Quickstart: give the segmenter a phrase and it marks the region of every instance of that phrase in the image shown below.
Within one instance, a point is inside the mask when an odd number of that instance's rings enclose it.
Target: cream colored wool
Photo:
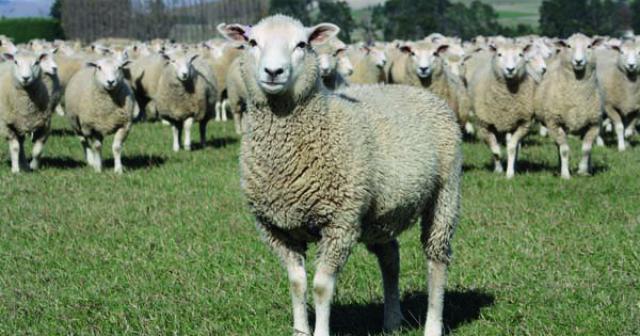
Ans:
[[[246,88],[242,79],[240,68],[240,58],[236,58],[229,68],[226,78],[226,83],[228,103],[233,116],[236,134],[240,135],[244,133],[243,121],[243,115],[245,111],[246,100],[248,95]]]

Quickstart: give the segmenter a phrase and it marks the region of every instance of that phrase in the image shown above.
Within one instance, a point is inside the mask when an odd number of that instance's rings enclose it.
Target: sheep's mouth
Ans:
[[[264,91],[270,94],[275,94],[279,93],[283,91],[286,85],[286,82],[268,81],[260,81],[262,87],[263,87]]]

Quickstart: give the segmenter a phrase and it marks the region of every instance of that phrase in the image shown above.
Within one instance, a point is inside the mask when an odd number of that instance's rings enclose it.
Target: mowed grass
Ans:
[[[231,124],[210,123],[209,147],[189,153],[171,153],[170,128],[157,124],[136,124],[124,148],[126,174],[117,177],[110,170],[98,175],[84,165],[80,144],[57,116],[54,133],[47,144],[43,170],[17,176],[10,174],[6,141],[0,143],[0,335],[289,335],[292,323],[286,275],[272,253],[260,241],[240,190],[238,168],[239,143]],[[610,148],[594,149],[595,176],[562,181],[557,175],[556,151],[550,140],[531,136],[523,148],[519,173],[513,182],[489,172],[490,153],[484,145],[473,141],[464,145],[463,213],[453,244],[454,255],[446,295],[445,320],[448,331],[456,335],[639,335],[640,325],[640,147],[621,154]],[[382,322],[382,288],[376,261],[362,246],[357,246],[340,278],[332,315],[332,330],[339,335],[381,335]],[[401,235],[401,281],[405,326],[397,335],[421,335],[427,307],[425,265],[416,227]],[[579,142],[572,140],[572,169],[577,168]],[[104,156],[110,160],[110,140],[105,147]],[[309,254],[309,271],[313,264],[313,248]]]

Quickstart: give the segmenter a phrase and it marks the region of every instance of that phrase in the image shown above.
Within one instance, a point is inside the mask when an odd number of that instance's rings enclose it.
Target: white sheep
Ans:
[[[592,39],[582,34],[575,34],[565,41],[560,40],[556,43],[562,50],[556,59],[549,65],[549,70],[538,87],[535,100],[535,117],[545,125],[558,146],[561,168],[561,178],[570,179],[569,160],[570,149],[567,139],[568,134],[582,134],[582,159],[579,166],[579,174],[584,175],[590,174],[591,168],[591,154],[593,143],[598,136],[601,123],[602,100],[600,91],[597,84],[596,67],[593,51],[603,40],[597,39]]]
[[[511,134],[507,140],[507,178],[514,178],[515,168],[520,142],[528,133],[534,117],[534,110],[533,101],[536,84],[534,80],[527,71],[526,56],[532,49],[530,44],[523,46],[510,42],[490,46],[492,56],[487,65],[483,67],[479,67],[473,75],[469,84],[469,90],[474,112],[476,116],[476,124],[478,131],[478,136],[487,143],[493,154],[495,172],[502,173],[501,152],[498,136],[502,134]]]
[[[320,72],[324,84],[328,89],[333,90],[342,88],[348,85],[347,77],[351,75],[353,71],[353,66],[346,54],[347,48],[346,44],[335,37],[323,45],[315,46],[318,55]]]
[[[59,97],[60,88],[57,77],[53,71],[55,63],[48,63],[52,56],[46,52],[35,54],[19,50],[15,53],[3,53],[3,58],[8,61],[0,65],[0,134],[6,137],[9,143],[11,162],[11,171],[18,174],[21,169],[38,169],[39,163],[49,131],[53,107]],[[24,139],[27,134],[32,134],[32,140],[34,144],[32,151],[32,159],[28,168],[24,151]],[[48,64],[47,74],[43,74],[42,63]]]
[[[112,56],[90,62],[73,76],[68,85],[64,99],[64,108],[68,119],[75,132],[81,137],[81,141],[86,157],[87,163],[98,172],[102,172],[102,159],[101,155],[104,136],[115,134],[112,147],[114,162],[114,173],[123,174],[123,167],[121,157],[123,144],[129,134],[133,121],[139,110],[132,91],[124,78],[123,69],[129,62],[124,62]]]
[[[242,51],[240,47],[226,41],[220,41],[214,40],[205,44],[207,51],[205,59],[212,69],[216,82],[216,87],[218,94],[215,109],[215,121],[227,121],[227,111],[228,107],[227,96],[227,74],[232,63],[238,57]]]
[[[619,151],[626,150],[625,136],[630,136],[635,128],[635,123],[640,113],[640,81],[638,77],[640,70],[639,58],[640,52],[640,42],[632,41],[626,41],[620,45],[610,45],[610,50],[599,51],[597,55],[597,76],[599,87],[603,95],[604,111],[615,126]]]
[[[387,59],[384,48],[383,46],[375,45],[363,46],[351,48],[346,52],[353,67],[353,73],[347,79],[348,84],[359,84],[357,85],[382,83],[386,82],[386,76],[385,67],[387,63]]]
[[[304,263],[306,246],[313,241],[319,244],[313,287],[316,318],[314,336],[329,336],[330,305],[336,289],[336,277],[356,243],[363,242],[378,258],[383,275],[385,304],[384,328],[389,330],[399,327],[402,321],[398,290],[399,262],[397,235],[412,225],[418,217],[422,217],[422,240],[429,262],[429,301],[425,335],[434,336],[443,334],[442,313],[447,264],[450,259],[450,242],[458,219],[461,169],[461,135],[453,113],[442,100],[427,91],[407,86],[354,86],[332,94],[321,85],[317,58],[313,49],[337,34],[340,29],[333,24],[321,24],[307,29],[297,20],[279,14],[264,19],[251,28],[235,24],[222,27],[223,35],[234,41],[248,42],[251,47],[241,58],[241,74],[248,91],[247,116],[244,122],[247,129],[242,141],[241,162],[242,186],[263,238],[284,263],[290,278],[295,334],[310,335],[306,302],[307,281]]]
[[[200,142],[203,148],[206,144],[206,131],[207,123],[213,116],[217,94],[214,77],[206,63],[195,62],[199,55],[177,50],[162,54],[165,61],[165,65],[158,82],[157,90],[153,98],[160,117],[172,125],[173,133],[173,150],[177,152],[180,148],[180,139],[182,135],[184,150],[191,151],[191,128],[194,122],[198,122],[200,129]]]
[[[246,104],[246,100],[248,96],[247,90],[242,79],[240,68],[241,65],[240,58],[236,58],[229,68],[226,78],[226,81],[228,104],[233,116],[236,134],[240,135],[244,133],[244,129],[242,121]]]

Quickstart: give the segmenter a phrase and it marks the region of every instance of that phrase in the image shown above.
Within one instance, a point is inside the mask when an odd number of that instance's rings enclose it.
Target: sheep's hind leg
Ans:
[[[510,179],[513,178],[515,174],[515,165],[520,147],[520,143],[523,138],[528,134],[530,126],[530,122],[520,126],[509,138],[507,142],[507,153],[508,157],[506,178]]]
[[[428,260],[428,308],[424,336],[441,336],[443,332],[443,317],[444,299],[448,264],[450,259],[450,252],[451,242],[458,220],[460,197],[460,176],[455,174],[448,177],[445,183],[437,193],[432,203],[428,204],[421,222],[421,241]]]
[[[190,117],[185,120],[183,126],[184,131],[183,138],[184,136],[183,142],[184,148],[187,152],[191,150],[191,129],[193,125],[194,121],[194,117]]]
[[[384,331],[389,332],[400,328],[403,320],[400,303],[399,280],[400,263],[398,242],[395,239],[389,243],[377,245],[367,245],[368,249],[377,257],[383,280],[384,296]]]
[[[631,117],[628,125],[625,131],[625,138],[630,138],[636,135],[637,133],[638,118],[639,118],[637,114],[636,115]]]
[[[229,104],[227,99],[226,99],[222,101],[221,107],[222,121],[225,122],[228,120],[227,115]]]
[[[48,127],[46,128],[40,129],[34,132],[33,139],[32,159],[30,163],[30,169],[35,170],[39,169],[40,160],[45,144],[48,138],[48,131],[49,133]]]
[[[100,173],[102,170],[102,159],[101,155],[102,151],[102,141],[99,139],[94,139],[90,144],[92,153],[93,161],[93,167],[96,172]]]
[[[500,146],[496,136],[493,132],[479,126],[478,131],[479,136],[485,141],[490,148],[493,155],[494,167],[494,172],[500,174],[504,172],[501,161],[501,155],[502,157]]]
[[[200,145],[203,150],[206,146],[207,137],[206,134],[207,130],[207,126],[208,120],[207,121],[206,119],[199,122],[200,138]]]
[[[117,130],[115,134],[112,146],[112,150],[114,159],[114,172],[117,174],[122,174],[124,169],[122,163],[122,152],[123,144],[127,137],[129,132],[129,126],[126,126]]]
[[[341,224],[335,224],[330,227],[325,227],[322,232],[322,238],[319,245],[316,271],[313,282],[313,289],[315,309],[316,316],[314,336],[329,336],[330,332],[329,327],[331,302],[335,293],[336,280],[339,272],[346,262],[351,250],[357,241],[358,235],[352,223],[344,222]]]
[[[582,159],[579,165],[579,169],[578,174],[583,175],[591,175],[591,155],[593,143],[599,135],[600,127],[598,126],[594,126],[589,129],[585,134],[583,138],[582,151]]]
[[[618,149],[621,152],[626,150],[626,146],[624,132],[625,134],[625,129],[622,117],[613,107],[609,106],[605,106],[606,111],[607,109],[607,114],[613,123],[617,139]]]
[[[215,120],[216,122],[220,122],[221,120],[221,114],[222,106],[222,102],[218,101],[216,101],[215,106]]]
[[[294,335],[298,336],[309,336],[311,335],[307,312],[306,291],[307,293],[307,277],[305,267],[305,257],[306,245],[292,246],[284,242],[285,240],[276,232],[270,231],[269,228],[258,221],[257,227],[265,241],[273,251],[281,260],[286,268],[288,275],[293,312],[294,324]]]
[[[11,163],[11,172],[15,174],[20,173],[22,164],[21,161],[21,152],[23,147],[22,143],[24,139],[17,136],[8,139],[10,155]]]

